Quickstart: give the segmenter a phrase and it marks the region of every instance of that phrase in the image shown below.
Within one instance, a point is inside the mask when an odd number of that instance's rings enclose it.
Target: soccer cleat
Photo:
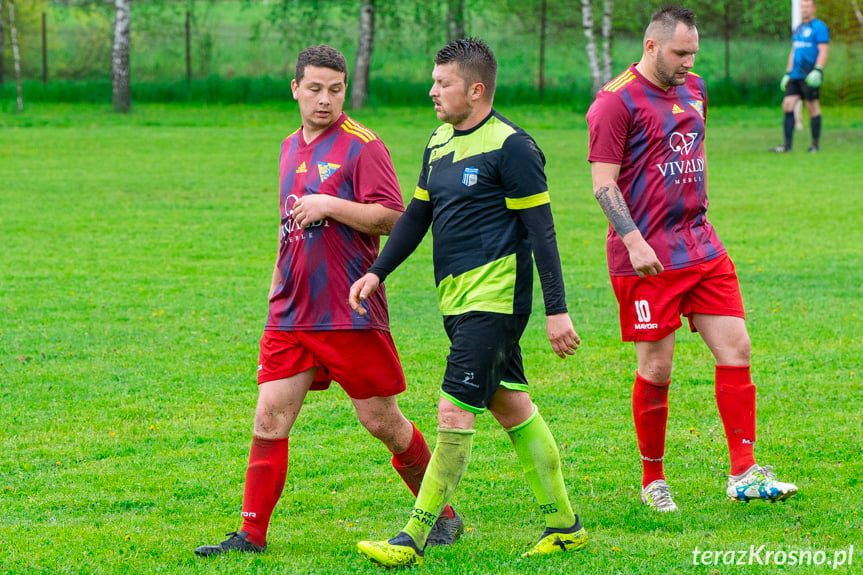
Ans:
[[[539,540],[530,550],[522,554],[521,557],[527,557],[539,555],[546,555],[555,553],[580,550],[587,546],[588,540],[587,532],[580,524],[577,519],[575,525],[568,529],[560,529],[547,527],[544,531]]]
[[[679,510],[672,498],[670,490],[665,480],[660,479],[652,482],[641,490],[641,499],[642,503],[654,508],[657,512],[674,512]]]
[[[790,152],[792,148],[787,148],[783,145],[784,146],[779,146],[773,147],[768,150],[770,152],[777,153],[781,153]]]
[[[742,474],[735,476],[729,476],[726,492],[729,499],[741,502],[747,502],[752,499],[766,500],[772,502],[784,500],[794,496],[798,490],[797,485],[777,481],[771,466],[760,466],[756,464]]]
[[[357,544],[359,551],[375,562],[386,567],[418,566],[422,564],[424,552],[419,549],[411,537],[405,532],[400,532],[397,536],[387,541],[362,541]]]
[[[820,150],[819,145],[813,143],[808,149],[809,154],[810,153],[818,153]]]
[[[464,531],[464,524],[462,519],[453,508],[454,517],[450,519],[442,516],[438,518],[429,535],[426,542],[426,546],[443,546],[450,545],[460,538]]]
[[[227,533],[228,539],[215,546],[201,546],[195,549],[195,554],[202,556],[207,556],[216,555],[232,551],[262,553],[266,548],[266,544],[262,547],[258,546],[247,539],[247,531],[234,532]]]

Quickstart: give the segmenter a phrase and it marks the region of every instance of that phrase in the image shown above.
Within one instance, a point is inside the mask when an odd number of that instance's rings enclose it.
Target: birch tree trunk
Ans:
[[[447,0],[447,31],[448,43],[458,39],[465,38],[465,0]]]
[[[603,65],[601,77],[601,84],[604,85],[612,80],[613,72],[613,14],[614,0],[604,0],[603,7],[602,33],[603,37]]]
[[[0,0],[0,88],[2,88],[4,81],[4,47],[5,45],[4,28],[3,9],[2,0]]]
[[[112,98],[114,111],[118,113],[129,113],[131,109],[130,70],[129,58],[130,54],[131,35],[130,8],[131,0],[115,0],[115,13],[114,34],[112,52]]]
[[[601,77],[601,71],[599,66],[597,49],[593,30],[594,26],[592,6],[591,0],[581,0],[582,8],[582,17],[584,34],[587,40],[586,51],[591,74],[592,83],[591,92],[594,96],[602,86]]]
[[[539,57],[539,74],[538,81],[539,97],[541,100],[544,96],[545,70],[546,33],[547,27],[547,0],[541,0],[540,29],[539,48],[540,52]]]
[[[19,51],[15,21],[15,11],[14,0],[8,0],[9,8],[9,21],[13,56],[17,87],[17,108],[19,113],[23,112],[23,87],[21,73],[20,55]]]
[[[863,14],[858,6],[857,1],[855,0],[851,0],[854,13],[861,27],[862,29],[863,27]]]
[[[354,69],[350,100],[351,109],[358,109],[364,106],[368,97],[369,74],[374,42],[375,0],[362,0],[360,11],[358,47]]]

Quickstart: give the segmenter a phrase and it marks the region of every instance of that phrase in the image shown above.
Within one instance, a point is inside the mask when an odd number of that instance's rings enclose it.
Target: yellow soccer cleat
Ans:
[[[395,567],[418,566],[422,565],[424,553],[416,545],[411,537],[406,532],[402,532],[388,541],[362,541],[357,544],[359,551],[373,561],[385,567]]]
[[[586,530],[577,522],[572,528],[566,529],[546,528],[541,537],[534,547],[522,555],[522,557],[529,557],[539,555],[545,555],[562,552],[577,551],[582,549],[587,546],[588,538]]]

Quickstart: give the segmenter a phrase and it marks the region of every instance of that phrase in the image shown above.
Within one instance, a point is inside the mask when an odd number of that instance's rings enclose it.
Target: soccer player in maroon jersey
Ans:
[[[309,47],[299,54],[291,90],[299,105],[302,126],[282,143],[280,161],[280,211],[279,248],[269,297],[270,309],[260,348],[257,407],[242,507],[242,527],[219,545],[197,547],[196,554],[206,556],[232,551],[263,552],[272,512],[284,488],[288,458],[288,436],[309,390],[326,390],[332,380],[339,383],[352,400],[360,423],[393,453],[392,465],[416,496],[431,455],[423,435],[400,411],[395,396],[406,389],[405,380],[389,329],[387,306],[383,290],[368,299],[362,316],[348,305],[349,288],[377,258],[380,234],[388,234],[405,207],[387,148],[374,133],[342,112],[347,86],[347,66],[343,55],[329,46]],[[450,545],[463,531],[463,521],[449,506],[435,525],[429,545]]]
[[[663,462],[670,379],[676,331],[681,325],[680,314],[687,316],[691,329],[700,334],[715,358],[715,396],[727,437],[731,466],[726,495],[742,502],[750,499],[781,500],[795,495],[797,486],[777,481],[771,467],[757,465],[754,456],[756,421],[756,388],[750,377],[750,344],[736,271],[707,217],[707,182],[704,147],[707,100],[704,80],[691,72],[699,46],[693,11],[670,6],[655,12],[645,33],[643,58],[603,88],[587,113],[590,137],[589,147],[594,193],[610,223],[607,238],[607,257],[611,280],[620,308],[622,340],[635,342],[637,365],[632,401],[637,438],[643,465],[641,502],[660,511],[677,511],[663,473]]]

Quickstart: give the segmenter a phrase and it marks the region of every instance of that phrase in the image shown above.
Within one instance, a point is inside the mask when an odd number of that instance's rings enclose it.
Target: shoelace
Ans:
[[[760,466],[755,472],[763,477],[758,483],[766,483],[775,480],[776,476],[771,465],[764,466]]]
[[[654,501],[656,507],[663,507],[667,505],[671,505],[673,502],[671,498],[670,488],[666,485],[659,485],[653,489]]]

